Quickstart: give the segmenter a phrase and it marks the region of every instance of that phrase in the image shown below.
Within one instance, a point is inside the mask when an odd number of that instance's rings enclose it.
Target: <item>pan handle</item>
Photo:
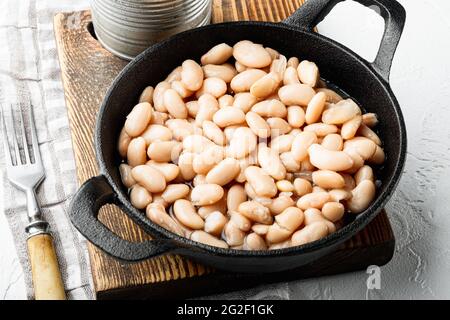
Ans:
[[[101,207],[109,203],[114,203],[121,207],[121,206],[116,200],[116,194],[104,176],[101,175],[90,179],[83,184],[74,196],[70,204],[69,211],[69,216],[73,224],[79,231],[88,240],[108,254],[118,259],[131,262],[138,261],[157,256],[175,249],[175,246],[170,244],[169,240],[152,240],[138,243],[125,240],[114,233],[98,220],[98,213]]]
[[[402,33],[406,18],[406,13],[401,4],[394,0],[353,0],[374,9],[385,19],[385,29],[377,55],[372,65],[388,83],[389,76],[393,58]],[[325,18],[335,5],[344,0],[308,0],[307,2],[283,22],[290,25],[310,31],[321,21]]]

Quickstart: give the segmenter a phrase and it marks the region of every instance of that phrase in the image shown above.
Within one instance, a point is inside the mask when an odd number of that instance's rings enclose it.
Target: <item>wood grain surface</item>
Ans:
[[[381,265],[387,263],[392,257],[394,246],[394,236],[384,211],[365,229],[332,254],[317,261],[312,264],[287,273],[264,275],[242,275],[217,271],[177,255],[165,255],[137,263],[122,263],[108,256],[92,245],[88,245],[94,288],[98,299],[125,298],[182,298],[240,289],[264,283],[359,270],[371,264]],[[54,19],[54,24],[66,101],[70,121],[78,178],[80,184],[98,173],[93,144],[93,134],[97,112],[106,91],[114,78],[127,63],[103,49],[93,36],[90,11],[57,14]],[[276,21],[284,19],[303,3],[303,0],[213,0],[213,12],[212,19],[213,23],[236,20],[253,20]],[[108,205],[101,209],[100,218],[104,224],[123,238],[133,241],[142,241],[150,238],[124,214],[114,206]]]

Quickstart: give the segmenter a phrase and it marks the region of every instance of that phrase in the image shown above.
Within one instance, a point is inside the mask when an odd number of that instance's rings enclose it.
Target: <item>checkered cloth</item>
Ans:
[[[60,74],[53,28],[53,17],[56,12],[78,10],[89,6],[86,0],[81,1],[63,0],[56,1],[46,0],[1,0],[0,7],[0,101],[6,117],[10,116],[9,105],[33,104],[40,148],[46,173],[46,178],[38,190],[38,200],[41,205],[44,216],[51,226],[67,294],[70,299],[88,299],[93,297],[90,284],[90,280],[85,243],[71,225],[67,215],[68,200],[77,188],[77,183],[68,120]],[[0,153],[1,182],[4,186],[1,196],[6,217],[9,222],[25,277],[28,297],[33,297],[29,265],[27,256],[25,226],[27,222],[25,195],[12,187],[7,181],[4,169],[5,160],[3,149]]]

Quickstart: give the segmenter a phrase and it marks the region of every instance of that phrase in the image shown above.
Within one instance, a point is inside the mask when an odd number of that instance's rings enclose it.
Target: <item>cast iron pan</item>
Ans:
[[[357,0],[367,6],[376,6],[385,20],[385,31],[376,59],[370,63],[339,43],[313,32],[313,27],[325,17],[334,6],[342,0],[310,0],[282,23],[253,22],[236,22],[210,25],[181,33],[149,48],[128,64],[118,76],[107,93],[98,115],[95,140],[97,159],[101,174],[83,184],[72,200],[69,213],[73,224],[88,240],[112,256],[125,261],[137,261],[170,252],[180,254],[221,269],[243,272],[270,272],[286,270],[306,264],[328,253],[362,229],[378,214],[392,194],[399,180],[405,160],[406,146],[406,134],[404,121],[397,101],[388,83],[391,64],[405,21],[405,12],[402,6],[394,0]],[[383,142],[387,159],[378,176],[382,183],[377,192],[377,197],[370,207],[338,231],[321,240],[301,246],[270,251],[243,251],[213,247],[195,242],[172,233],[153,223],[140,211],[133,207],[121,182],[118,168],[121,160],[116,149],[118,137],[127,115],[135,104],[145,86],[154,85],[166,77],[171,70],[188,58],[199,59],[202,54],[218,43],[225,42],[231,45],[244,38],[277,49],[287,57],[297,56],[317,63],[323,77],[343,90],[360,103],[367,112],[375,112],[379,118],[378,132]],[[108,202],[118,206],[146,232],[153,236],[154,240],[138,243],[129,242],[114,234],[97,219],[99,209]]]

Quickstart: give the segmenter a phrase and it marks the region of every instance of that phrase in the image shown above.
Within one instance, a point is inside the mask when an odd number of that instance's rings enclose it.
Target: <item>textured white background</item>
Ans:
[[[387,206],[397,239],[396,252],[391,262],[381,269],[381,290],[366,290],[367,273],[363,272],[292,282],[263,292],[253,298],[272,296],[295,299],[445,299],[450,299],[450,209],[447,202],[450,188],[450,84],[450,0],[400,0],[407,12],[407,21],[404,33],[395,58],[391,74],[391,85],[403,110],[408,130],[408,155],[405,171],[395,195]],[[344,3],[337,6],[319,26],[320,32],[348,46],[369,60],[374,58],[383,29],[383,20],[373,12],[355,3]],[[25,299],[25,289],[23,276],[6,219],[0,213],[0,299]]]

